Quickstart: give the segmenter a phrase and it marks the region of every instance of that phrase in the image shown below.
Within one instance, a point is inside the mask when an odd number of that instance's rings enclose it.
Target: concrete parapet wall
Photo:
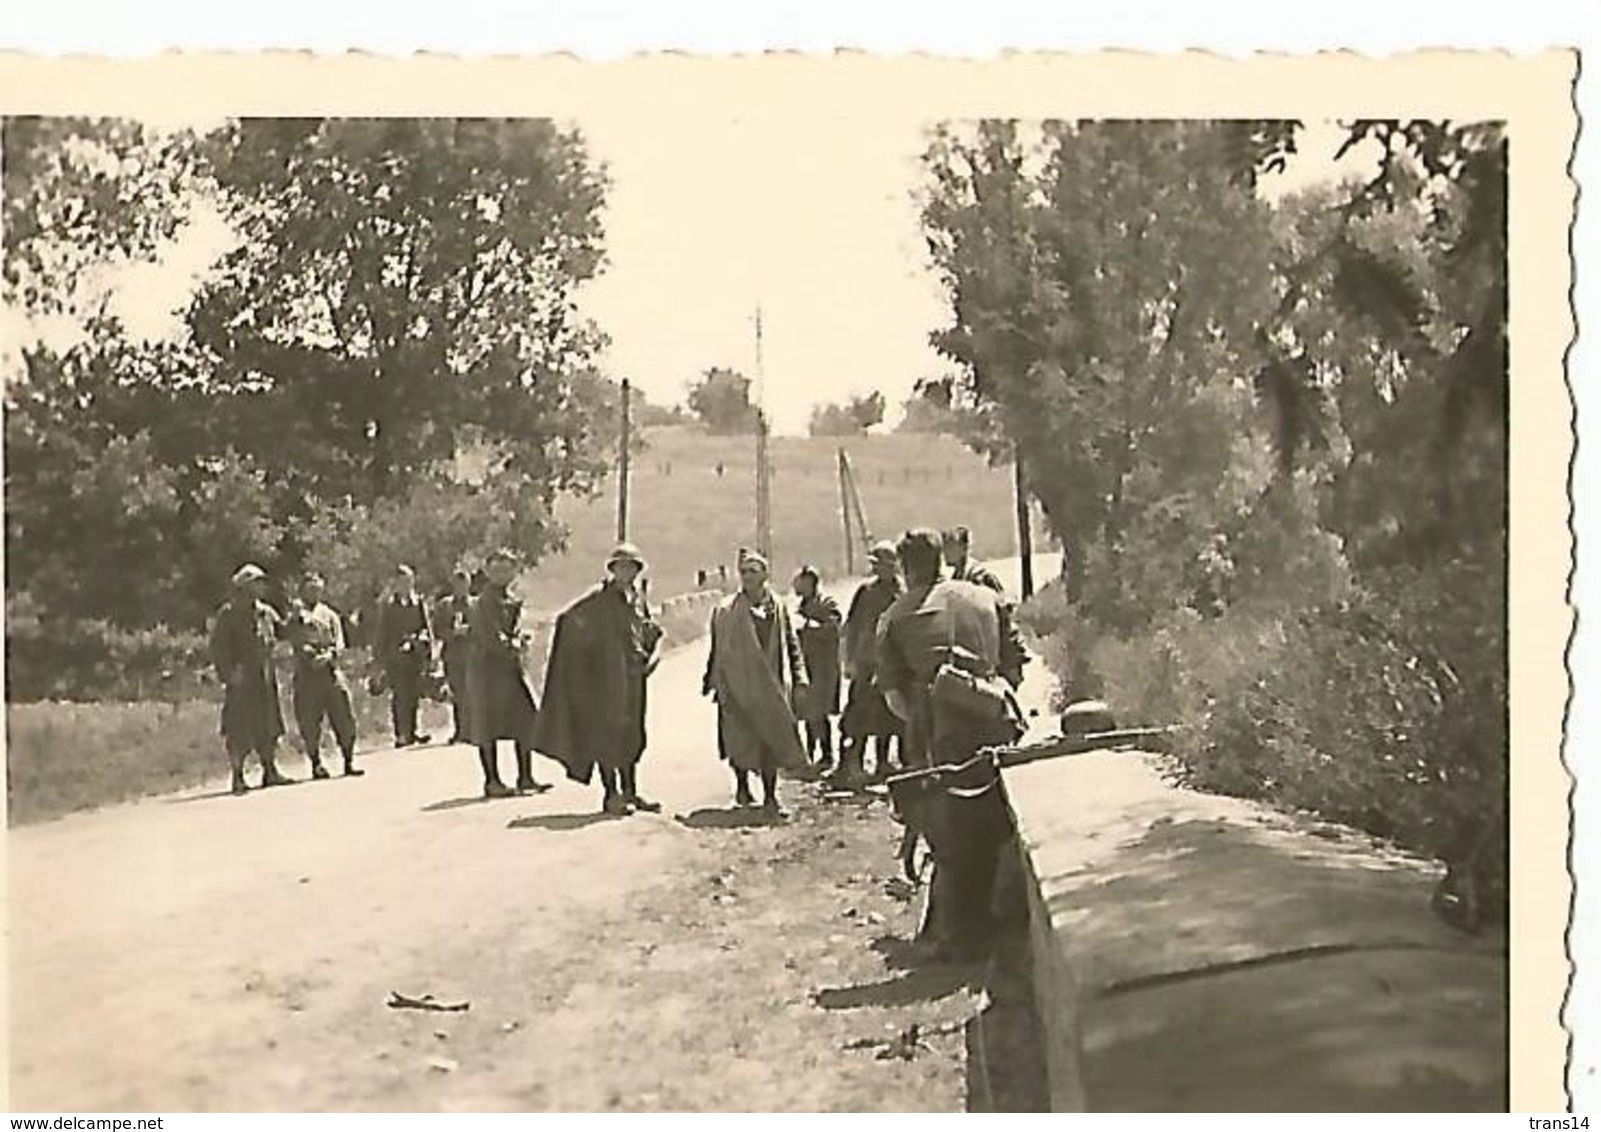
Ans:
[[[1011,768],[1004,775],[1017,826],[1031,913],[1036,1005],[1045,1042],[1052,1108],[1061,1111],[1504,1111],[1507,1103],[1507,966],[1505,935],[1468,937],[1443,925],[1428,908],[1437,873],[1432,865],[1347,829],[1247,802],[1188,791],[1165,782],[1152,755],[1100,752]]]

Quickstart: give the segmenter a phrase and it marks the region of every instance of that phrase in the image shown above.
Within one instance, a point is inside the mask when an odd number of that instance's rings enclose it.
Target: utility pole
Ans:
[[[622,399],[621,403],[618,464],[619,488],[617,518],[617,542],[628,541],[630,476],[631,468],[631,382],[625,377],[621,384]]]
[[[1017,529],[1017,539],[1021,570],[1022,598],[1026,600],[1033,596],[1035,590],[1032,559],[1032,534],[1030,518],[1030,507],[1023,456],[1020,446],[1014,444],[1015,483],[1014,487]]]
[[[845,484],[849,499],[849,506],[846,513],[848,522],[854,516],[856,537],[864,553],[869,549],[872,541],[868,519],[862,501],[858,483],[847,453],[842,450],[842,463]]]
[[[838,472],[841,514],[844,538],[844,571],[847,576],[855,574],[855,550],[852,523],[852,511],[849,482],[848,459],[845,449],[841,447],[838,451]]]
[[[768,441],[769,431],[765,413],[758,409],[756,423],[757,431],[756,444],[757,478],[756,518],[757,524],[756,541],[758,551],[771,562],[772,549]]]
[[[756,489],[757,549],[771,564],[772,556],[771,488],[768,442],[769,428],[765,407],[765,383],[762,350],[762,313],[759,303],[755,311],[756,428]]]

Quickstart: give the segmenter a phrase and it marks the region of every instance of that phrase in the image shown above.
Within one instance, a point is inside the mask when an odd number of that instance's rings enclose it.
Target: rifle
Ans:
[[[987,760],[998,769],[1007,769],[1035,762],[1103,750],[1131,750],[1146,744],[1158,744],[1181,729],[1176,725],[1128,728],[1064,735],[1024,745],[982,748],[971,760],[958,764],[941,764],[902,772],[885,779],[893,794],[894,786],[923,779],[944,777],[968,770]]]
[[[885,779],[896,817],[905,825],[898,856],[909,881],[920,882],[913,860],[918,840],[926,835],[919,818],[918,799],[934,789],[942,789],[957,798],[976,798],[999,785],[1001,770],[1041,761],[1099,751],[1125,751],[1143,749],[1162,742],[1181,728],[1174,726],[1127,728],[1065,735],[1025,745],[983,748],[967,762],[942,764],[901,772]]]

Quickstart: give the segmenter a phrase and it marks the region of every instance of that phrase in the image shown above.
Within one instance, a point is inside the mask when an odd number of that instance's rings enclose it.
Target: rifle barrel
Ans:
[[[1182,730],[1178,725],[1118,729],[1063,736],[1025,746],[998,748],[980,753],[979,758],[990,758],[1002,769],[1058,758],[1117,748],[1123,748],[1130,744],[1162,738]],[[972,763],[944,764],[895,774],[886,782],[891,786],[929,777],[953,773]]]

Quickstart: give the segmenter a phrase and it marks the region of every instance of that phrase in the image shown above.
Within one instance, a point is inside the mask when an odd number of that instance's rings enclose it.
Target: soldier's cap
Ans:
[[[742,548],[738,553],[737,565],[741,571],[749,567],[757,567],[764,570],[769,569],[769,564],[765,556],[750,548]]]
[[[612,567],[622,563],[629,563],[633,564],[643,571],[647,565],[642,553],[634,544],[625,542],[618,545],[612,550],[607,560],[607,566]]]
[[[265,580],[267,576],[264,570],[252,563],[247,563],[238,568],[231,578],[234,586],[241,586],[251,582]]]
[[[970,529],[965,526],[959,525],[946,529],[943,533],[942,537],[945,542],[952,542],[967,545],[970,540]]]
[[[896,545],[888,540],[884,540],[876,543],[871,547],[868,553],[870,561],[877,562],[897,562],[899,557]]]

